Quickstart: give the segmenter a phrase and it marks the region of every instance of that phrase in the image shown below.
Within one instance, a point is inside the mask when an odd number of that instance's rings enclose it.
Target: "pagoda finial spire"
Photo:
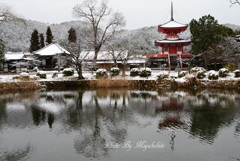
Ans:
[[[173,14],[173,2],[171,2],[171,21],[174,21]]]

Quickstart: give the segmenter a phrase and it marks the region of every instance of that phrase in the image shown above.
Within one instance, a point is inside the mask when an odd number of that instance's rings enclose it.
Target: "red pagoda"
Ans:
[[[149,58],[156,64],[161,65],[165,63],[166,67],[168,64],[169,70],[174,69],[178,67],[182,69],[183,69],[183,59],[188,59],[192,56],[189,54],[187,54],[183,52],[183,47],[191,44],[191,40],[186,40],[179,38],[178,34],[184,31],[188,28],[188,25],[179,23],[174,20],[173,15],[173,4],[171,4],[171,20],[168,22],[164,24],[158,26],[158,32],[162,33],[166,35],[165,39],[161,40],[155,41],[155,45],[156,47],[160,46],[162,49],[162,53],[160,54],[149,54],[148,57]]]

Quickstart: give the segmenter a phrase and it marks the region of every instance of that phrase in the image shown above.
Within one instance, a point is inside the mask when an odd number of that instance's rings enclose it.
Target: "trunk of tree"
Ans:
[[[209,68],[207,67],[208,63],[208,60],[207,53],[204,53],[203,56],[204,61],[204,65],[205,69]]]
[[[85,78],[83,76],[82,73],[82,64],[80,62],[77,66],[78,79],[80,80]]]
[[[125,63],[123,63],[122,76],[123,76],[127,75],[125,73],[126,67]]]
[[[115,57],[114,62],[114,66],[117,67],[118,67],[117,63],[117,59]]]

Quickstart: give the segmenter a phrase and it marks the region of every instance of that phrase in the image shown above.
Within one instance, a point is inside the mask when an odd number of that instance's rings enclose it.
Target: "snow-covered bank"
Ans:
[[[193,87],[200,88],[215,88],[236,89],[240,89],[240,78],[235,77],[233,73],[228,73],[226,77],[220,77],[215,80],[210,80],[207,75],[213,74],[213,71],[204,72],[206,76],[202,79],[197,78],[196,74],[187,74],[181,78],[179,78],[179,73],[172,71],[164,71],[154,70],[151,72],[151,76],[147,77],[133,76],[135,77],[130,76],[130,72],[128,71],[126,72],[126,76],[122,77],[121,75],[112,77],[109,74],[107,79],[96,79],[96,73],[94,72],[92,73],[88,71],[83,71],[84,80],[78,81],[76,71],[73,76],[65,76],[60,72],[53,71],[49,71],[45,72],[46,76],[46,79],[42,79],[38,77],[36,72],[31,73],[27,74],[23,73],[21,74],[6,74],[0,75],[0,84],[1,91],[10,89],[10,90],[15,88],[9,88],[14,86],[20,89],[26,89],[27,88],[26,84],[23,88],[22,87],[18,87],[20,83],[30,84],[30,82],[34,82],[36,84],[36,88],[31,87],[31,89],[39,89],[42,85],[46,85],[47,87],[54,88],[60,87],[65,88],[77,86],[82,87],[149,87],[153,88],[176,87],[180,87],[189,88]],[[160,77],[159,75],[168,76],[166,77]],[[21,78],[25,76],[27,78]]]

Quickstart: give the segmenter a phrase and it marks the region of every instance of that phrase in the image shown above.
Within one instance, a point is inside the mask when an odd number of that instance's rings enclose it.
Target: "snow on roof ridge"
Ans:
[[[13,52],[15,53],[9,52],[11,53],[8,52],[4,54],[4,59],[7,60],[19,60],[23,59],[24,55],[24,53],[22,52]]]
[[[46,46],[38,50],[33,52],[34,54],[41,55],[53,55],[60,54],[60,53],[52,51],[51,50],[47,52],[53,52],[48,54],[45,53],[41,54],[41,52],[54,45],[55,45],[55,47],[63,53],[70,54],[70,52],[68,51],[60,45],[57,43],[53,43],[49,44]]]
[[[171,28],[176,27],[184,27],[189,25],[181,23],[180,23],[174,20],[171,20],[161,25],[158,26],[161,27],[166,27],[167,29],[167,27]],[[181,26],[168,26],[166,25],[171,23],[172,22],[176,23],[174,24],[183,25]]]
[[[43,50],[49,46],[55,43],[50,43],[52,44],[49,44],[38,50],[32,52],[34,53],[34,54],[42,50]]]

